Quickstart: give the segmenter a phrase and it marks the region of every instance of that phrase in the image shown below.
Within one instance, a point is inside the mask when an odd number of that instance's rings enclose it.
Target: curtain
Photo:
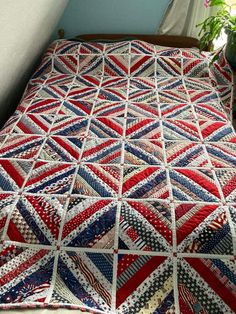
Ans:
[[[199,28],[196,27],[197,24],[200,23],[210,16],[215,12],[216,8],[207,7],[207,9],[204,5],[204,0],[172,0],[169,5],[163,19],[158,31],[159,34],[172,35],[177,35],[188,36],[198,38]]]

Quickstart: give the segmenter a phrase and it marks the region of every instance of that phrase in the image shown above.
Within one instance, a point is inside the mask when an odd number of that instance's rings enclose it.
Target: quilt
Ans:
[[[230,120],[232,109],[232,74],[222,51],[217,61],[211,64],[212,55],[197,50],[162,47],[136,40],[111,43],[83,42],[60,40],[53,42],[44,55],[40,65],[29,82],[19,106],[0,132],[0,309],[5,311],[12,308],[63,307],[92,313],[157,314],[232,314],[236,312],[236,136]]]

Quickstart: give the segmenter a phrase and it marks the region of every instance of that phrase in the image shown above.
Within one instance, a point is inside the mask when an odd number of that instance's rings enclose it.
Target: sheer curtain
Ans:
[[[177,35],[188,36],[198,38],[199,28],[196,27],[197,24],[203,21],[214,13],[216,9],[210,7],[206,8],[204,5],[204,0],[172,0],[170,3],[162,22],[159,28],[158,33],[168,35]]]

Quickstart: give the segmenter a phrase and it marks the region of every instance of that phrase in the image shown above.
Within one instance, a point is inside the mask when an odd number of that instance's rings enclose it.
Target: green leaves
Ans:
[[[211,6],[222,6],[226,5],[226,4],[225,0],[211,0],[210,5]]]
[[[197,25],[197,27],[201,27],[199,34],[200,38],[200,50],[203,50],[209,48],[209,47],[212,43],[214,39],[216,39],[220,36],[222,29],[224,29],[228,31],[236,31],[236,17],[230,15],[230,11],[228,6],[225,1],[226,0],[211,0],[210,6],[220,6],[219,11],[213,16],[209,17],[203,22]]]
[[[230,16],[229,21],[229,27],[228,28],[232,31],[236,31],[236,16]]]

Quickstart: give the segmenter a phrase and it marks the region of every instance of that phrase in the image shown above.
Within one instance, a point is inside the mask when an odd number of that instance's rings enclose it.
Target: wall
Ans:
[[[156,33],[157,28],[160,22],[164,12],[168,6],[169,0],[70,0],[69,4],[66,9],[56,29],[64,28],[66,32],[65,34],[66,38],[70,38],[79,34],[98,33],[139,33],[152,34]],[[54,32],[53,38],[57,38],[57,34]]]
[[[34,66],[37,62],[39,57],[47,44],[56,25],[69,0],[0,0],[0,36],[1,40],[0,45],[0,125],[4,121],[14,108],[32,72]]]

